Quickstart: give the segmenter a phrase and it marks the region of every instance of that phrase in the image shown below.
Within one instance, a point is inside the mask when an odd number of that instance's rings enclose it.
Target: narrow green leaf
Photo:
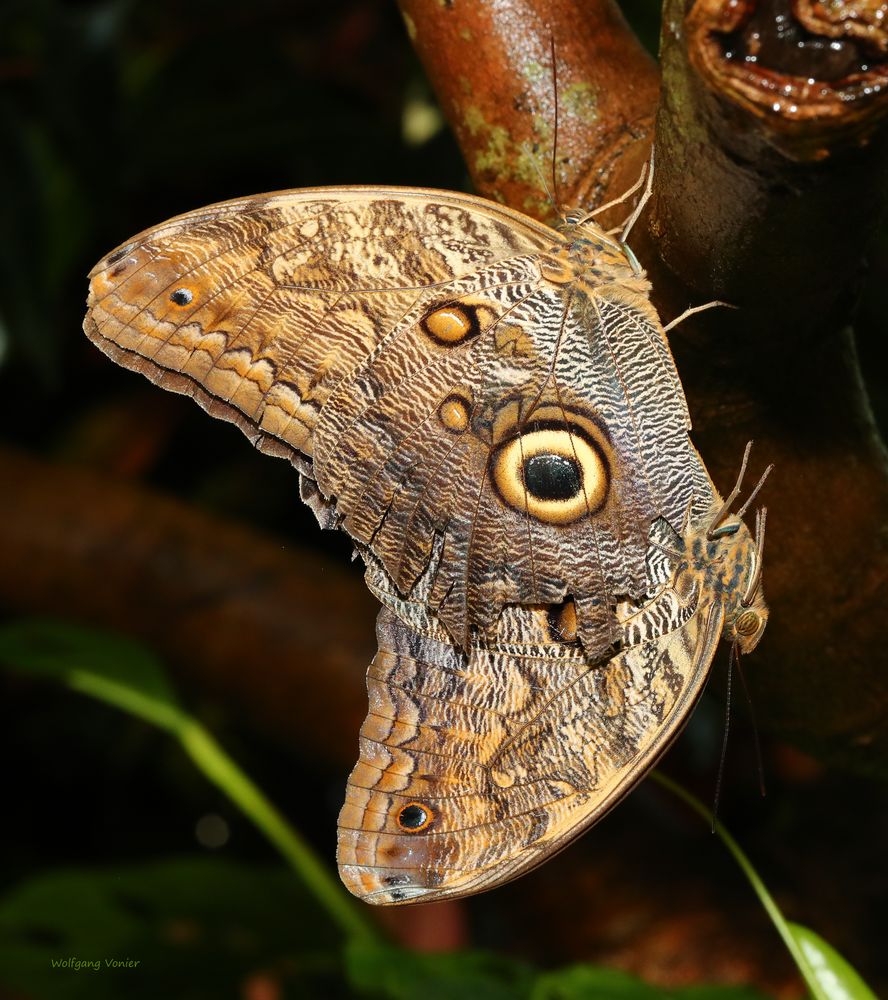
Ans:
[[[787,921],[760,876],[743,850],[721,822],[716,820],[711,811],[690,793],[657,770],[650,774],[656,782],[674,794],[707,821],[725,845],[747,878],[795,962],[814,1000],[844,1000],[850,998],[875,999],[860,977],[838,953],[811,931]],[[848,992],[851,987],[864,992]]]
[[[820,989],[821,995],[829,1000],[876,1000],[875,995],[852,966],[831,946],[813,931],[808,928],[793,922],[787,922],[790,932],[795,939],[799,948],[803,953]]]
[[[303,839],[206,730],[181,707],[159,661],[140,645],[124,639],[52,621],[30,621],[0,626],[0,661],[21,671],[60,680],[72,687],[160,726],[175,735],[196,766],[235,803],[279,851],[345,936],[374,940],[378,935],[373,925]]]
[[[74,689],[97,698],[168,730],[175,731],[182,723],[184,717],[176,694],[168,682],[160,661],[142,646],[126,638],[53,620],[34,619],[0,625],[0,662],[18,671],[63,682]]]

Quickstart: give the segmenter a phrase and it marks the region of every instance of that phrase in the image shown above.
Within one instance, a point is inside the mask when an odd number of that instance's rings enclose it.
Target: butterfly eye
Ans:
[[[435,816],[429,808],[417,802],[410,802],[400,810],[397,816],[398,826],[403,830],[409,832],[417,832],[427,827]]]
[[[193,299],[193,294],[191,290],[185,287],[181,287],[172,292],[169,299],[177,306],[185,306],[191,303]]]
[[[734,624],[734,628],[737,634],[741,636],[748,637],[755,635],[761,627],[762,621],[760,616],[757,611],[750,609],[741,613],[737,618]]]

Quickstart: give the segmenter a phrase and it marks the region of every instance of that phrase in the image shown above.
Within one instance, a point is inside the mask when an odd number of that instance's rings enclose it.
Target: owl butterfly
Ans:
[[[367,582],[381,602],[377,654],[368,671],[370,708],[339,823],[339,870],[349,890],[373,903],[396,903],[464,895],[493,886],[537,864],[602,815],[630,790],[678,732],[702,690],[718,639],[725,633],[747,651],[757,642],[765,623],[757,545],[739,518],[728,516],[690,440],[688,411],[665,335],[647,296],[649,285],[629,252],[581,214],[569,216],[557,231],[509,209],[471,196],[434,191],[357,187],[292,191],[227,202],[183,215],[137,236],[102,260],[92,272],[86,333],[107,355],[238,425],[261,451],[288,458],[299,472],[301,493],[324,527],[343,526],[367,564]]]

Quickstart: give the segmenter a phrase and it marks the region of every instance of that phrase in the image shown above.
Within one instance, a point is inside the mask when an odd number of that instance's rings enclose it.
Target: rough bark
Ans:
[[[622,193],[636,180],[648,155],[658,91],[658,68],[628,27],[617,5],[609,0],[594,3],[517,0],[506,2],[438,3],[431,0],[402,0],[400,5],[407,29],[458,140],[477,192],[540,218],[552,220],[559,215],[549,193],[563,205],[600,204]],[[551,192],[557,99],[556,191]]]
[[[658,255],[662,307],[671,316],[689,302],[720,298],[738,308],[714,312],[677,330],[672,342],[692,405],[696,439],[717,481],[727,486],[745,440],[755,439],[758,459],[778,466],[765,498],[769,508],[767,591],[773,610],[772,626],[753,670],[765,725],[829,757],[883,770],[888,766],[887,695],[879,664],[883,661],[880,620],[888,610],[888,549],[885,542],[888,490],[884,449],[870,412],[848,323],[882,203],[885,184],[885,35],[871,19],[872,31],[860,38],[868,8],[848,3],[848,34],[812,35],[802,24],[812,25],[812,7],[774,7],[767,16],[753,7],[700,0],[686,13],[683,3],[669,0],[664,12],[661,56],[665,83],[657,123],[658,175],[645,258]]]

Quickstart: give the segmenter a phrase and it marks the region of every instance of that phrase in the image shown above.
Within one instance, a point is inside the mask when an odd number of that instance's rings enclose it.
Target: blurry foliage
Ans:
[[[20,363],[46,387],[57,387],[84,297],[86,271],[103,252],[157,219],[213,201],[264,190],[335,183],[416,182],[454,184],[463,169],[449,137],[429,135],[421,148],[402,143],[402,103],[408,81],[413,93],[428,94],[422,76],[400,34],[397,11],[385,0],[331,4],[255,0],[251,3],[110,0],[94,3],[65,3],[58,0],[8,0],[0,6],[0,124],[6,148],[0,160],[0,182],[11,195],[0,218],[0,317],[9,344],[5,360]]]
[[[318,533],[312,514],[293,501],[297,486],[289,468],[252,452],[233,428],[211,421],[179,399],[164,399],[99,355],[80,333],[89,270],[102,255],[137,231],[193,207],[249,193],[326,184],[387,183],[459,188],[468,182],[458,150],[447,129],[435,127],[437,109],[392,0],[253,0],[249,4],[212,0],[138,2],[134,0],[0,0],[0,184],[6,194],[0,218],[0,432],[6,440],[58,458],[144,478],[167,490],[329,551],[348,552],[350,547],[333,532]]]
[[[344,996],[338,936],[333,925],[318,919],[315,904],[297,881],[272,868],[246,865],[210,858],[183,858],[118,868],[62,870],[35,877],[7,894],[0,903],[0,985],[52,1000],[154,1000],[161,996],[214,1000],[237,995],[251,977],[265,976],[281,984],[293,996]],[[53,963],[68,960],[98,962],[100,967],[53,967]],[[139,961],[136,967],[108,968],[105,961]]]
[[[386,1000],[670,1000],[765,1000],[760,993],[743,987],[699,987],[663,992],[624,973],[583,965],[542,973],[521,961],[479,952],[424,956],[373,942],[342,944],[297,882],[277,870],[202,858],[184,858],[123,868],[53,872],[24,883],[0,901],[0,985],[48,1000],[152,1000],[162,996],[184,1000],[219,1000],[247,996],[263,984],[281,998],[377,997]],[[105,962],[135,960],[138,966],[112,968]],[[52,966],[70,960],[81,965]]]

